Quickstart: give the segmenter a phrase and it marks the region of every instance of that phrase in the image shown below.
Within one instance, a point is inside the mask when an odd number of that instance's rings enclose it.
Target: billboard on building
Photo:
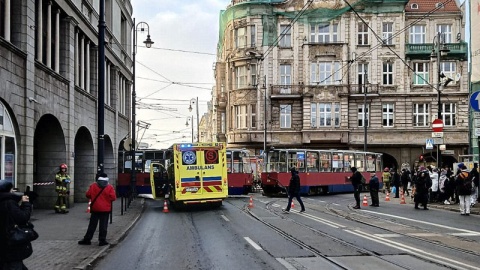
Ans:
[[[470,15],[471,21],[470,30],[471,48],[470,46],[471,56],[471,83],[475,83],[480,81],[480,36],[478,33],[478,29],[480,29],[480,0],[470,0]]]

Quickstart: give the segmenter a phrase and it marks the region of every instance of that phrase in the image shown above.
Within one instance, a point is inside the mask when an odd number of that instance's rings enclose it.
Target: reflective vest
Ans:
[[[391,177],[391,176],[390,172],[383,172],[382,179],[383,177],[383,182],[389,182]]]

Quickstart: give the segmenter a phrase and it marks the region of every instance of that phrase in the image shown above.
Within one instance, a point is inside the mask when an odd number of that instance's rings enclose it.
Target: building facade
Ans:
[[[263,1],[232,1],[220,17],[220,33],[215,71],[216,86],[213,92],[212,128],[217,140],[227,142],[229,147],[250,149],[257,154],[270,148],[356,149],[383,153],[384,166],[399,168],[402,163],[437,165],[437,144],[446,145],[447,152],[438,154],[438,164],[451,166],[459,157],[469,151],[468,132],[468,96],[467,45],[464,41],[465,27],[464,8],[453,1],[443,3],[425,0],[369,0],[344,2],[339,0],[323,1],[293,0]],[[432,122],[439,114],[444,123],[443,138],[432,139]],[[444,56],[444,47],[450,51]]]
[[[132,6],[129,0],[121,1],[105,0],[106,35],[105,58],[105,100],[98,101],[98,42],[99,0],[14,0],[0,0],[0,71],[1,155],[1,178],[10,180],[22,191],[29,185],[40,195],[35,206],[45,208],[53,207],[56,195],[53,183],[60,164],[66,163],[72,181],[69,188],[70,202],[85,201],[85,191],[94,180],[97,171],[98,107],[99,102],[105,102],[105,138],[104,171],[109,175],[111,184],[115,184],[117,169],[117,154],[121,140],[129,134],[130,120],[130,85],[132,80],[131,59]]]

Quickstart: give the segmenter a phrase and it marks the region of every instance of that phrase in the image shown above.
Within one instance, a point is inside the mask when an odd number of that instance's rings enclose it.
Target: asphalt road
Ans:
[[[303,198],[308,212],[300,214],[298,203],[288,215],[280,210],[286,206],[286,198],[270,198],[254,194],[254,208],[248,208],[248,198],[229,198],[220,209],[199,208],[163,213],[163,202],[149,200],[147,208],[141,219],[122,242],[109,251],[94,269],[372,269],[480,269],[480,241],[479,215],[462,216],[458,213],[436,209],[424,210],[414,210],[412,205],[382,202],[380,207],[364,207],[360,210],[351,209],[353,199],[351,194]]]

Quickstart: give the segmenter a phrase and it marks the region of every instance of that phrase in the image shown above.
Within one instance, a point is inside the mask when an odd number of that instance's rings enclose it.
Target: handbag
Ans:
[[[28,243],[35,240],[39,237],[38,233],[34,230],[34,226],[32,223],[28,222],[24,225],[20,226],[15,224],[13,228],[8,231],[7,237],[8,245],[19,245]]]

